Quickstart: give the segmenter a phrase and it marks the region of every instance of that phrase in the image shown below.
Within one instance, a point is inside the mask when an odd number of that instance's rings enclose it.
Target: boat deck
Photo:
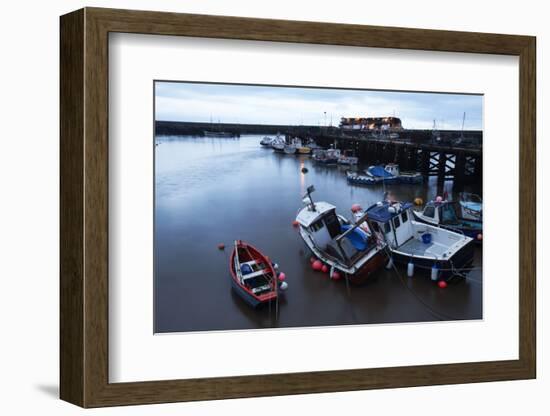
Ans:
[[[449,248],[445,246],[434,242],[427,244],[415,238],[410,239],[398,249],[401,253],[402,252],[417,256],[421,256],[434,257],[434,256],[441,257]]]

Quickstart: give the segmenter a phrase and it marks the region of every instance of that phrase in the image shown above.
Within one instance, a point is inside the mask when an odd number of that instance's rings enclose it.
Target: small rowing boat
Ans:
[[[254,308],[262,304],[264,304],[276,299],[278,295],[278,291],[277,274],[274,266],[268,258],[257,249],[251,245],[241,240],[236,240],[234,246],[230,259],[229,265],[231,274],[231,281],[233,290],[247,303]]]

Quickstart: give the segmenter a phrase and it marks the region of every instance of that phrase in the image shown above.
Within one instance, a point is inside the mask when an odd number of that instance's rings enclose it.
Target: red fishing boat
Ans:
[[[257,249],[249,244],[237,239],[230,257],[230,265],[232,287],[238,295],[252,307],[256,307],[261,304],[269,302],[276,299],[278,295],[278,286],[276,270],[270,260]]]

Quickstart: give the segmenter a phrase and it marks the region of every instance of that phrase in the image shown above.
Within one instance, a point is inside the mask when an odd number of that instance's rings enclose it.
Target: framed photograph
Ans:
[[[83,407],[92,407],[524,379],[536,377],[535,290],[535,114],[535,37],[90,8],[61,16],[61,369],[60,398]]]

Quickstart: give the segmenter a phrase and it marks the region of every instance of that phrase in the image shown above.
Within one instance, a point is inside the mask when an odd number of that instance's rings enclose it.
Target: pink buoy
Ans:
[[[338,271],[334,271],[332,275],[332,279],[335,280],[340,280],[342,276],[341,275]]]
[[[362,210],[362,207],[358,204],[356,203],[351,206],[351,210],[354,214],[355,213],[359,211]]]
[[[316,271],[321,271],[323,266],[322,262],[319,260],[315,260],[312,264],[312,269]]]
[[[286,277],[285,273],[281,272],[278,276],[278,280],[281,282],[285,281]]]
[[[292,226],[294,227],[298,227],[299,223],[297,220],[295,220],[292,222]]]
[[[327,265],[322,265],[321,271],[324,273],[328,273],[329,269]]]
[[[444,199],[440,196],[437,196],[435,200],[437,203],[441,203],[443,200]]]
[[[221,243],[217,245],[217,247],[219,250],[223,250],[225,249],[225,245],[222,243]]]
[[[477,240],[480,241],[481,241],[483,237],[481,233],[480,232],[477,236]]]
[[[314,264],[312,263],[316,261],[316,257],[315,256],[311,256],[310,259],[310,263],[312,264]]]
[[[439,289],[440,288],[442,288],[443,289],[447,287],[448,286],[447,282],[446,282],[442,280],[438,282]]]

